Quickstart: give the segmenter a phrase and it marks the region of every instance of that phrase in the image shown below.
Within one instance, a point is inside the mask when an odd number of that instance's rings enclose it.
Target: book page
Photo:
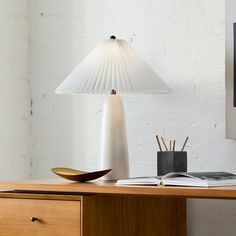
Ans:
[[[164,176],[163,179],[179,177],[184,177],[184,176],[189,178],[196,179],[211,181],[217,181],[232,180],[236,180],[236,175],[226,172],[182,172],[178,173],[176,172],[172,172],[174,173],[170,173]]]
[[[138,177],[125,179],[121,179],[117,180],[116,184],[119,185],[159,185],[161,182],[161,177],[157,176],[152,176],[154,177]]]

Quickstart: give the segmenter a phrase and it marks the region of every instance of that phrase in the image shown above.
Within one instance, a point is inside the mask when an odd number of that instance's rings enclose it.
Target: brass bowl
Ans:
[[[72,169],[70,168],[59,167],[55,168],[52,168],[51,171],[57,175],[63,178],[74,181],[81,182],[90,181],[99,178],[103,176],[112,170],[110,169],[102,170],[100,171],[88,172]]]

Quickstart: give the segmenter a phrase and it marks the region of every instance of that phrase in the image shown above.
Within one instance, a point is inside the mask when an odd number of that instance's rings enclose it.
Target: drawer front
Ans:
[[[5,199],[1,198],[0,201],[0,235],[3,236],[71,236],[81,236],[81,205],[80,201],[71,201],[49,200],[21,199]]]

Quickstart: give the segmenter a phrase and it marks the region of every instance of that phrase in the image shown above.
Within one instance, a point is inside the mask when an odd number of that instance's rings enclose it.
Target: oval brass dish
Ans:
[[[109,172],[111,171],[111,169],[101,170],[102,171],[88,172],[82,171],[69,168],[58,167],[56,168],[51,169],[52,172],[61,177],[69,180],[81,182],[90,181],[99,178],[103,176]]]

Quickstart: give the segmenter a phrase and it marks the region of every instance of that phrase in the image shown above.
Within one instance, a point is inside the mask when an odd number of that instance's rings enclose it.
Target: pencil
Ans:
[[[168,149],[164,140],[162,136],[161,139],[163,143],[166,150],[167,152],[168,150]]]
[[[175,151],[175,142],[177,141],[173,140],[173,151]]]
[[[169,151],[173,150],[172,149],[172,141],[170,139],[169,144]]]
[[[158,135],[156,135],[156,139],[158,144],[159,149],[162,153],[162,149]]]
[[[184,142],[183,146],[181,150],[181,153],[183,151],[185,147],[189,137],[186,137],[185,141]]]

